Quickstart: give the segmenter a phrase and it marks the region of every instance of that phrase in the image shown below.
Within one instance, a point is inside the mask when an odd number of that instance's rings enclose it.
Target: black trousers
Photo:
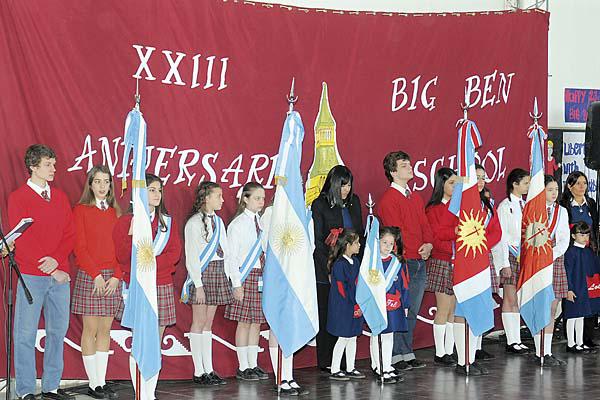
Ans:
[[[584,344],[589,345],[594,341],[594,331],[598,318],[597,314],[593,316],[584,318],[584,331],[583,336],[584,340]]]
[[[338,338],[330,334],[327,330],[328,304],[329,294],[331,286],[329,283],[317,283],[317,296],[319,319],[319,331],[316,337],[318,367],[323,368],[330,367],[331,365],[333,349],[336,343]]]

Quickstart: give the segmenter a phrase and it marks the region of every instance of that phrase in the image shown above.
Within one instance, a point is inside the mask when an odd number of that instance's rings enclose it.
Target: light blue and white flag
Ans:
[[[301,118],[298,112],[293,111],[288,114],[284,124],[276,168],[276,179],[277,185],[268,235],[266,258],[263,276],[263,291],[262,302],[264,314],[286,358],[291,355],[315,337],[319,328],[314,261],[313,261],[311,237],[309,230],[311,217],[306,207],[300,168],[304,130]]]
[[[380,253],[379,234],[379,220],[370,214],[370,229],[368,230],[365,249],[360,268],[356,292],[356,300],[371,331],[372,335],[378,335],[387,328],[386,292],[387,292],[386,278],[384,272]],[[393,281],[392,277],[389,282]]]
[[[132,189],[133,223],[132,232],[131,278],[121,324],[126,327],[131,328],[133,333],[131,353],[137,364],[144,380],[148,380],[156,375],[161,367],[161,346],[159,334],[157,296],[155,247],[153,242],[150,215],[148,207],[148,196],[145,177],[146,155],[146,123],[137,105],[128,115],[125,123],[123,167],[122,173],[124,190],[126,186],[126,173],[129,162],[130,153],[133,152]],[[156,248],[160,251],[164,248],[165,240],[161,237],[158,241]]]

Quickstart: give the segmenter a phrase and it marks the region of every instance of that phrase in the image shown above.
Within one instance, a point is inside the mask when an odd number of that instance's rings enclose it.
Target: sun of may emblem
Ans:
[[[376,269],[371,269],[367,272],[369,272],[368,281],[373,285],[377,285],[381,283],[382,281],[381,273]]]
[[[276,251],[288,255],[292,255],[303,245],[304,239],[303,231],[301,226],[299,226],[287,223],[283,223],[277,225],[273,230],[274,235],[273,246]]]
[[[138,270],[145,271],[149,271],[155,267],[155,260],[153,246],[152,242],[147,238],[143,238],[136,244],[137,250],[136,254],[137,258],[137,266]]]
[[[543,249],[546,253],[550,247],[549,240],[548,231],[544,222],[540,221],[533,221],[529,220],[525,228],[525,243],[528,247],[538,251],[539,254]]]
[[[475,215],[472,209],[468,215],[466,211],[463,211],[462,217],[459,221],[458,230],[458,236],[457,243],[460,245],[457,251],[467,248],[465,254],[467,257],[472,250],[474,256],[476,256],[477,252],[482,252],[487,249],[484,223],[483,216],[482,217],[478,211]]]

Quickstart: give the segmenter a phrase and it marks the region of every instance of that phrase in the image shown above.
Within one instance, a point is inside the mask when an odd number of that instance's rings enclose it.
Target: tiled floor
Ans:
[[[406,399],[410,400],[429,399],[449,400],[458,399],[500,399],[504,400],[521,399],[600,399],[600,353],[580,356],[566,355],[564,342],[554,343],[554,355],[568,362],[567,366],[541,370],[528,356],[506,356],[503,345],[495,341],[484,341],[484,347],[490,352],[496,355],[496,359],[485,363],[491,373],[487,376],[466,378],[456,374],[453,368],[445,368],[434,366],[431,362],[433,355],[432,349],[418,351],[417,356],[428,363],[426,368],[406,372],[404,383],[381,387],[372,377],[370,372],[366,380],[345,382],[333,382],[315,368],[294,371],[296,380],[310,390],[310,394],[301,398],[308,399],[381,399],[385,400]],[[225,400],[243,399],[247,400],[276,398],[272,381],[265,381],[254,383],[239,383],[231,378],[226,386],[204,388],[195,385],[189,381],[160,381],[155,395],[161,400],[188,399]],[[119,392],[121,399],[130,400],[134,398],[130,382],[115,382],[113,388]],[[369,364],[366,359],[357,363],[359,369],[369,372]],[[79,395],[77,399],[87,399],[87,396]]]

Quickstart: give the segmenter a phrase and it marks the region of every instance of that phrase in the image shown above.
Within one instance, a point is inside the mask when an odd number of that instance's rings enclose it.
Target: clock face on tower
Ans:
[[[487,248],[487,239],[485,234],[484,218],[482,214],[478,211],[471,210],[469,214],[464,210],[459,221],[457,243],[459,246],[456,252],[458,252],[466,248],[465,255],[468,256],[471,251],[474,258],[478,252],[483,253]]]

